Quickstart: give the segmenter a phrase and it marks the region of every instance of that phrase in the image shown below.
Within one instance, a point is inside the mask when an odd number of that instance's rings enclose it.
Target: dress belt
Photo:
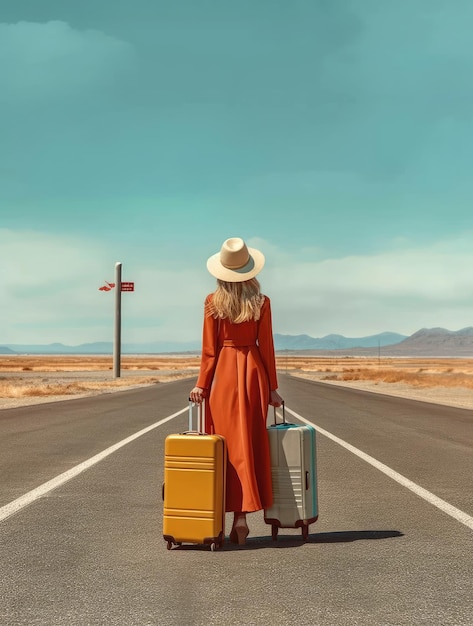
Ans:
[[[222,345],[224,346],[222,347],[247,347],[256,346],[256,342],[250,343],[240,343],[236,341],[232,340],[224,340]]]

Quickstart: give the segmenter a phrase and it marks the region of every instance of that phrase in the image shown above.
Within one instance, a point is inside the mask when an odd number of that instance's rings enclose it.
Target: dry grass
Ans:
[[[121,379],[106,381],[60,382],[26,381],[21,378],[12,378],[7,380],[0,379],[0,397],[6,398],[43,397],[84,394],[85,393],[110,391],[130,386],[130,379]],[[154,378],[137,378],[132,381],[133,386],[137,386],[153,384],[160,382]]]
[[[289,373],[315,375],[319,380],[334,381],[367,381],[392,384],[401,383],[420,388],[433,387],[459,387],[473,389],[473,359],[453,358],[438,359],[434,358],[391,358],[387,359],[342,357],[344,358],[280,356],[278,360],[280,369]]]
[[[99,393],[144,385],[150,385],[197,375],[200,360],[198,356],[185,355],[145,356],[123,356],[121,360],[121,378],[114,379],[112,370],[114,365],[110,356],[31,356],[15,355],[11,356],[0,356],[0,398],[39,398]],[[277,359],[278,370],[290,374],[306,376],[322,381],[337,382],[369,381],[374,384],[406,384],[414,388],[450,387],[473,388],[473,359],[397,358],[327,357],[311,357],[278,354]]]
[[[341,374],[329,375],[321,378],[327,380],[352,381],[370,381],[388,383],[403,383],[418,387],[460,387],[473,388],[473,374],[448,372],[441,372],[431,373],[419,371],[415,372],[410,372],[393,369],[394,370],[383,369],[376,371],[361,368],[356,370],[344,370]]]
[[[132,387],[156,384],[190,376],[197,372],[199,361],[198,357],[121,357],[121,378],[113,378],[113,363],[111,357],[79,356],[0,356],[0,398],[39,398],[100,393]]]
[[[89,356],[85,355],[75,356],[62,355],[44,356],[2,356],[0,358],[0,372],[55,372],[110,371],[114,368],[111,356]],[[199,366],[200,358],[195,356],[165,356],[161,357],[147,356],[121,356],[121,371],[158,370],[181,370]]]

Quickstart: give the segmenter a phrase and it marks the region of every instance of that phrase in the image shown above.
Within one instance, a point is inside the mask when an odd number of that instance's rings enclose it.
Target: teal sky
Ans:
[[[291,334],[362,336],[387,330],[410,334],[422,327],[442,326],[453,330],[472,325],[473,200],[473,47],[471,43],[473,4],[468,0],[300,0],[284,1],[161,0],[2,0],[0,12],[0,344],[61,341],[69,344],[112,339],[112,295],[97,290],[104,280],[112,280],[115,261],[123,262],[124,280],[135,280],[136,293],[124,295],[123,341],[200,338],[202,299],[215,287],[204,262],[229,236],[242,236],[265,253],[267,262],[260,281],[273,302],[274,331]]]

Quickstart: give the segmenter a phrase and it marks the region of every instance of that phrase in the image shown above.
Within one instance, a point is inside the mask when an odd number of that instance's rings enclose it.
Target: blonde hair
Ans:
[[[259,320],[261,308],[264,301],[264,297],[260,291],[260,285],[256,277],[249,280],[241,282],[228,282],[217,279],[217,288],[209,305],[208,314],[221,319],[225,318],[234,323],[239,323],[252,320]]]

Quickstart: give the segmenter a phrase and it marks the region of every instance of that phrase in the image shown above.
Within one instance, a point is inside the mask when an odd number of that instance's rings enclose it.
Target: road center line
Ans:
[[[311,422],[294,411],[286,407],[286,411],[301,421],[314,426],[319,433],[335,442],[368,463],[417,495],[469,528],[473,530],[473,517],[464,512],[438,497],[374,458],[329,432]]]
[[[104,459],[126,445],[156,428],[186,412],[189,408],[185,408],[143,429],[115,444],[76,466],[59,475],[4,506],[0,508],[0,522],[15,514],[28,505],[62,485]]]

